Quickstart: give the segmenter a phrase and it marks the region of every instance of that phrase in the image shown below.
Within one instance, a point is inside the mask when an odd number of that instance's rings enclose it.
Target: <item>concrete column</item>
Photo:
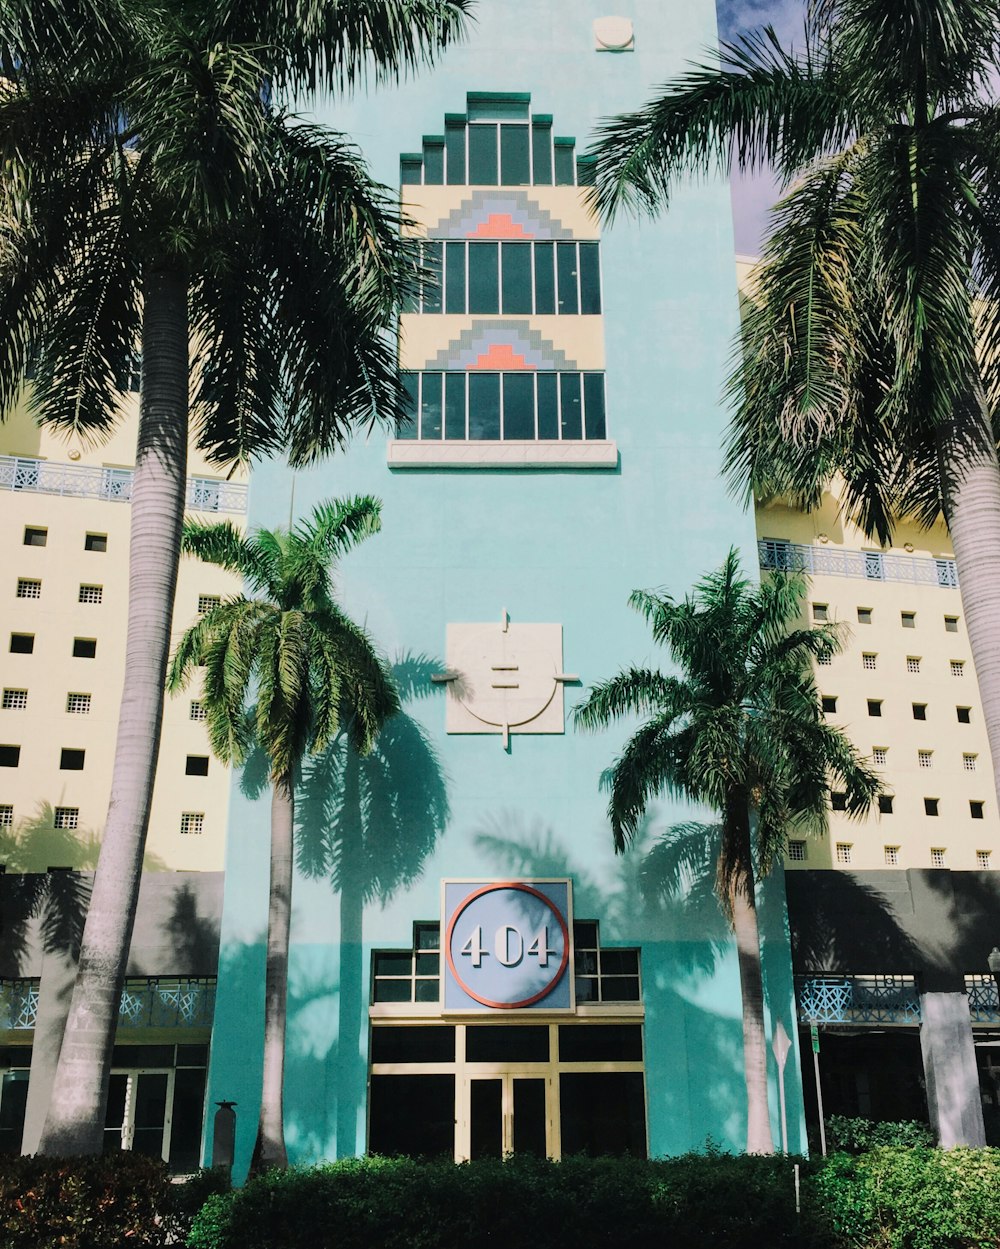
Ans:
[[[35,1026],[21,1152],[28,1156],[37,1151],[51,1094],[52,1083],[59,1055],[76,972],[76,959],[69,954],[60,951],[44,954],[41,969],[38,1008]]]
[[[922,1019],[920,1035],[930,1121],[943,1148],[962,1146],[984,1147],[986,1143],[977,1067],[967,996],[964,991],[921,992],[920,999]]]

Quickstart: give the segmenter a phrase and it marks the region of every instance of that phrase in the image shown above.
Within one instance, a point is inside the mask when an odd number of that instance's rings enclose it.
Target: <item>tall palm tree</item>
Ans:
[[[289,6],[269,0],[180,6],[159,0],[12,0],[0,7],[0,156],[0,415],[11,409],[31,368],[31,399],[38,419],[84,438],[97,438],[115,422],[135,346],[142,350],[142,383],[131,518],[130,589],[124,680],[108,814],[69,1018],[40,1149],[49,1154],[100,1150],[114,1030],[133,924],[157,756],[185,492],[190,416],[201,448],[221,465],[280,450],[300,464],[343,443],[355,425],[399,414],[401,398],[388,326],[413,277],[412,248],[400,235],[392,196],[373,182],[346,138],[302,123],[272,102],[281,94],[395,77],[427,61],[458,35],[469,0],[308,0]]]
[[[616,850],[620,852],[633,840],[648,804],[663,791],[709,806],[720,817],[721,837],[716,869],[716,892],[734,930],[738,956],[743,1014],[744,1067],[748,1105],[747,1150],[754,1153],[774,1152],[767,1099],[767,1055],[755,882],[765,878],[784,849],[789,833],[821,834],[826,830],[831,780],[845,793],[849,813],[864,814],[881,789],[877,776],[867,768],[845,735],[822,718],[811,661],[837,652],[842,644],[837,625],[796,628],[806,590],[801,577],[778,574],[759,585],[741,577],[737,552],[731,551],[721,569],[704,577],[689,596],[678,602],[668,595],[635,590],[629,602],[650,623],[655,641],[667,647],[678,675],[633,668],[593,688],[574,714],[579,727],[596,731],[623,717],[644,717],[609,771],[609,814]]]
[[[995,425],[1000,394],[1000,126],[996,70],[1000,47],[1000,9],[990,0],[813,0],[801,51],[785,50],[770,27],[722,47],[719,63],[692,67],[641,110],[605,123],[599,135],[596,198],[603,211],[666,208],[675,180],[692,172],[771,167],[791,188],[777,207],[731,384],[736,410],[727,448],[732,481],[761,495],[787,494],[803,506],[815,505],[834,474],[842,475],[848,509],[870,537],[890,542],[894,518],[912,514],[928,525],[943,513],[954,544],[966,619],[1000,796],[1000,492]]]
[[[326,750],[342,730],[357,755],[369,753],[384,722],[399,711],[399,699],[387,661],[376,651],[370,638],[336,604],[330,580],[338,558],[380,528],[380,502],[368,496],[318,505],[311,517],[288,531],[259,530],[247,538],[228,523],[213,525],[186,522],[181,541],[186,552],[241,576],[255,597],[235,596],[212,609],[184,634],[169,669],[170,689],[182,689],[196,667],[204,665],[203,692],[207,728],[213,752],[223,763],[241,764],[253,739],[268,757],[272,790],[269,906],[265,987],[265,1020],[262,1100],[253,1167],[287,1166],[283,1129],[283,1086],[296,781],[304,757]]]

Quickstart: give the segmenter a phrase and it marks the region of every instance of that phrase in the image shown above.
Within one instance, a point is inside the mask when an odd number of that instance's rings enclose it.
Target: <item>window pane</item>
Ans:
[[[533,244],[535,277],[535,312],[539,315],[550,315],[555,313],[554,252],[554,243],[540,242]]]
[[[445,373],[445,439],[465,440],[467,436],[466,429],[466,375],[462,373]]]
[[[401,157],[400,170],[400,176],[401,186],[421,184],[422,162],[420,158],[414,154]]]
[[[470,125],[468,129],[469,139],[469,185],[497,185],[497,125]]]
[[[581,310],[582,314],[597,314],[601,312],[598,243],[579,243],[579,249]]]
[[[423,167],[424,185],[442,185],[444,178],[444,144],[439,141],[434,143],[425,142],[423,150]]]
[[[604,393],[604,375],[600,373],[588,373],[583,376],[585,405],[585,436],[589,439],[606,439],[606,427]]]
[[[563,1062],[642,1062],[642,1025],[584,1025],[576,1024],[559,1026],[559,1060]]]
[[[560,1076],[560,1097],[562,1157],[577,1154],[646,1157],[645,1111],[643,1077],[640,1072],[627,1073],[565,1073]]]
[[[535,439],[534,418],[534,378],[531,372],[524,373],[507,373],[503,375],[503,407],[504,417],[503,436],[505,440],[520,440]]]
[[[443,1075],[371,1076],[369,1103],[369,1151],[389,1156],[400,1155],[415,1157],[445,1157],[450,1160],[454,1155],[455,1097],[455,1076]]]
[[[371,1042],[371,1063],[442,1063],[455,1061],[455,1030],[453,1026],[405,1026],[401,1027],[376,1027],[372,1029]]]
[[[481,1158],[502,1158],[502,1098],[503,1086],[501,1078],[475,1079],[470,1082],[470,1116],[469,1120],[470,1142],[470,1159],[474,1161]]]
[[[535,185],[551,185],[553,180],[552,135],[551,125],[535,122],[532,126],[532,143],[533,181]]]
[[[0,1155],[19,1155],[21,1150],[29,1076],[28,1070],[6,1071],[2,1077],[2,1089],[0,1089]]]
[[[638,975],[638,951],[634,949],[604,949],[601,954],[601,970],[604,975]]]
[[[561,419],[561,435],[564,440],[578,440],[582,438],[581,388],[581,375],[577,373],[565,373],[560,375]]]
[[[449,185],[466,185],[466,128],[464,122],[446,124],[446,161],[447,181]]]
[[[529,136],[528,127],[524,125],[501,125],[500,130],[501,154],[501,171],[500,184],[508,186],[520,186],[529,184]]]
[[[513,1079],[513,1151],[519,1155],[525,1154],[544,1159],[546,1154],[545,1080],[541,1078],[521,1078]]]
[[[497,243],[471,243],[469,247],[469,290],[468,309],[470,313],[496,314],[499,310],[499,291],[498,272],[499,250]]]
[[[407,976],[411,974],[412,966],[412,955],[407,951],[378,953],[374,957],[374,973],[375,977],[388,976]]]
[[[397,422],[396,437],[403,439],[417,438],[417,411],[418,381],[419,375],[415,372],[403,372],[400,377],[406,396],[406,406],[409,419],[405,421],[401,420]]]
[[[404,314],[412,314],[419,311],[420,294],[419,285],[415,283],[413,287],[407,289],[404,293],[401,305],[401,312]],[[422,266],[423,247],[420,247],[420,263]],[[27,530],[26,532],[25,541],[27,545]]]
[[[410,1002],[412,998],[412,981],[408,979],[384,980],[374,980],[373,1001],[377,1003],[396,1002]]]
[[[469,373],[469,439],[500,440],[500,375],[496,373]]]
[[[598,944],[597,937],[597,923],[592,921],[576,921],[574,925],[574,942],[576,947],[581,948],[596,949]]]
[[[538,438],[544,440],[554,440],[559,438],[558,419],[558,399],[557,395],[558,375],[554,373],[537,373]]]
[[[511,1026],[497,1025],[469,1025],[466,1030],[466,1061],[474,1062],[547,1062],[549,1058],[549,1029],[546,1025]]]
[[[420,439],[440,439],[442,435],[442,374],[429,372],[422,375],[422,388],[420,434]]]
[[[638,976],[604,976],[601,981],[602,1000],[606,1002],[615,1002],[636,1001],[640,1000]]]
[[[436,314],[442,312],[442,292],[441,288],[443,253],[442,243],[438,242],[426,242],[423,246],[423,264],[427,272],[423,288],[423,313]]]
[[[577,284],[577,267],[576,244],[571,242],[559,242],[557,246],[558,298],[558,313],[576,315],[579,311]]]
[[[440,926],[436,923],[416,924],[415,935],[415,947],[419,950],[438,950]]]
[[[501,248],[502,276],[502,310],[504,314],[532,314],[531,244],[527,243],[502,243]]]
[[[200,1155],[201,1135],[204,1108],[205,1068],[189,1068],[176,1071],[172,1110],[172,1126],[169,1151],[169,1169],[175,1173],[192,1173],[198,1169]]]
[[[574,147],[572,143],[556,143],[554,145],[555,169],[555,185],[574,185],[575,173]]]
[[[445,312],[451,314],[464,314],[466,310],[466,279],[465,274],[466,254],[466,245],[461,242],[448,242],[445,246]]]

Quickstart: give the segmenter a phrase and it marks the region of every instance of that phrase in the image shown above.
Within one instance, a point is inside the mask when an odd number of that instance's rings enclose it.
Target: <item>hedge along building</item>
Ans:
[[[601,229],[585,207],[583,150],[598,118],[631,107],[716,40],[714,6],[631,3],[627,21],[590,2],[511,3],[481,7],[475,32],[433,74],[337,108],[335,123],[355,135],[383,181],[399,182],[428,266],[441,277],[401,319],[400,366],[414,400],[415,421],[390,438],[377,431],[343,457],[296,475],[274,462],[253,474],[249,526],[283,524],[329,497],[367,491],[383,499],[383,533],[343,562],[339,593],[395,661],[406,704],[368,760],[351,759],[340,744],[305,766],[299,789],[285,1084],[286,1136],[292,1160],[309,1161],[376,1150],[475,1156],[523,1150],[557,1156],[580,1150],[661,1154],[746,1141],[740,1001],[736,954],[717,905],[645,903],[637,886],[644,846],[615,859],[598,781],[625,735],[579,736],[568,716],[583,687],[649,655],[648,631],[625,605],[632,588],[659,584],[680,595],[733,545],[754,552],[754,521],[730,500],[720,479],[720,385],[737,317],[728,186],[721,182],[683,188],[664,222]],[[269,805],[243,779],[233,789],[208,1102],[237,1102],[237,1170],[248,1164],[259,1108]],[[779,887],[764,901],[762,927],[769,1024],[795,1034],[786,918]],[[789,1145],[804,1148],[797,1061],[786,1069]],[[663,798],[650,825],[658,829],[692,812]],[[780,1140],[776,1075],[772,1065],[773,1133]]]

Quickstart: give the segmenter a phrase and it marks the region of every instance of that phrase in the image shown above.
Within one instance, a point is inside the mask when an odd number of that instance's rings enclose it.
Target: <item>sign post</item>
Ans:
[[[822,1156],[826,1157],[827,1149],[824,1112],[819,1063],[820,1043],[818,1025],[813,1022],[810,1026],[810,1034],[813,1056],[815,1087],[816,1094]]]
[[[785,1087],[785,1070],[788,1054],[791,1048],[791,1041],[780,1019],[773,1030],[772,1049],[778,1066],[779,1082],[778,1080],[781,1130],[782,1152],[787,1156],[788,1150],[787,1117]]]

